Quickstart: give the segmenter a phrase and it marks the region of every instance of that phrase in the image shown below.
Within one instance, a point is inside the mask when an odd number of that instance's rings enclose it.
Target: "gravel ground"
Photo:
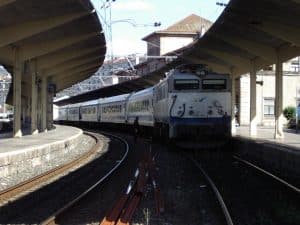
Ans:
[[[35,167],[34,170],[28,170],[21,173],[15,174],[14,176],[0,177],[0,191],[15,185],[19,183],[27,180],[33,177],[37,176],[50,170],[54,168],[67,163],[77,158],[84,153],[89,150],[90,150],[93,145],[95,145],[95,140],[91,137],[87,135],[81,135],[81,140],[78,145],[73,151],[72,149],[72,154],[67,154],[63,157],[55,158],[54,160],[50,160],[48,164],[45,165],[45,164],[38,166]]]

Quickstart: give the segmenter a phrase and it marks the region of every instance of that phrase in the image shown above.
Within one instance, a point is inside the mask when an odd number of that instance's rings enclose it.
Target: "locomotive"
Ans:
[[[64,106],[59,108],[59,115],[57,120],[62,122],[67,121],[71,121],[97,123],[121,124],[127,126],[132,126],[135,118],[139,118],[139,124],[145,129],[152,130],[153,135],[173,139],[188,139],[199,140],[209,136],[229,136],[231,133],[231,80],[229,74],[219,74],[205,70],[202,65],[182,65],[168,72],[165,77],[157,84],[152,87],[136,92],[110,97]]]

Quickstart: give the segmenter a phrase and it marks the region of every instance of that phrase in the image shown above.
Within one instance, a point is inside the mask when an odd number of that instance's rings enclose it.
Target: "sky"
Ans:
[[[142,38],[155,31],[164,29],[182,19],[193,13],[214,22],[225,8],[217,5],[216,2],[226,3],[230,0],[115,0],[114,2],[108,3],[104,0],[92,0],[103,26],[109,28],[106,31],[106,39],[108,47],[107,55],[122,56],[132,54],[146,54],[146,42],[141,40]],[[151,26],[155,22],[160,22],[162,26],[158,27]],[[110,40],[112,40],[112,45],[110,44]],[[109,27],[111,23],[111,30]],[[105,26],[106,23],[109,26]]]

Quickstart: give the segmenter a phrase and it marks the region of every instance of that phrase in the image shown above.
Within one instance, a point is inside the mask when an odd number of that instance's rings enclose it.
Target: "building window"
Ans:
[[[299,61],[297,57],[297,60],[295,60],[291,61],[291,66],[290,64],[291,71],[295,72],[299,72]]]
[[[274,98],[264,98],[264,116],[274,116],[274,107],[275,105]]]

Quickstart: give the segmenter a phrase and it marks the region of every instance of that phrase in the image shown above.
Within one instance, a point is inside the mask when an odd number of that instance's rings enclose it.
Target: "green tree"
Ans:
[[[295,119],[296,113],[296,108],[292,106],[290,106],[286,107],[283,111],[283,113],[286,118],[286,119],[290,121],[291,119]]]

